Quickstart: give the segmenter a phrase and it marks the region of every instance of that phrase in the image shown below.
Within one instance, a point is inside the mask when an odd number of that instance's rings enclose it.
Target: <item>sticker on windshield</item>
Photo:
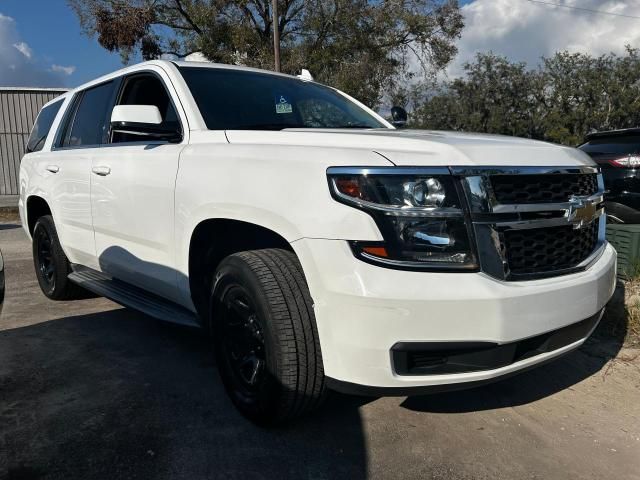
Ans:
[[[283,95],[276,95],[275,101],[276,113],[281,114],[292,113],[292,105],[287,98]]]

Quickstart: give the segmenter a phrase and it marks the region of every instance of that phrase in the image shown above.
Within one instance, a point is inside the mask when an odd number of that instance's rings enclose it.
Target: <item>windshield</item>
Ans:
[[[332,89],[312,82],[263,73],[225,69],[194,67],[180,67],[181,72],[200,110],[208,129],[213,130],[280,130],[286,128],[388,128],[360,107]]]
[[[604,156],[626,156],[630,154],[636,154],[640,152],[640,136],[636,135],[631,135],[627,136],[616,136],[595,138],[582,145],[578,148],[584,151],[593,157]]]

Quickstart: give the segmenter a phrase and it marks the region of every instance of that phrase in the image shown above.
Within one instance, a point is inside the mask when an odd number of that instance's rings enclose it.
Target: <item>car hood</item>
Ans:
[[[381,129],[359,130],[335,129],[287,129],[278,131],[260,131],[230,130],[226,132],[228,141],[233,144],[242,144],[300,146],[327,148],[365,149],[382,155],[395,165],[404,166],[440,165],[457,166],[508,166],[512,165],[527,166],[556,166],[595,165],[588,155],[576,149],[543,142],[513,137],[497,135],[421,130],[403,130]]]

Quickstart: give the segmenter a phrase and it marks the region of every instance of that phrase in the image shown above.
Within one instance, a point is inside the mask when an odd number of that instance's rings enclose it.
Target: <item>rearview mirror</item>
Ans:
[[[397,106],[391,107],[391,113],[392,119],[391,123],[397,128],[403,128],[406,126],[408,119],[408,115],[406,111],[403,107]]]
[[[171,142],[179,142],[181,139],[181,133],[172,127],[167,127],[162,125],[162,117],[157,106],[151,105],[118,105],[113,108],[110,124],[112,132],[140,136],[141,140],[146,139],[164,140]]]

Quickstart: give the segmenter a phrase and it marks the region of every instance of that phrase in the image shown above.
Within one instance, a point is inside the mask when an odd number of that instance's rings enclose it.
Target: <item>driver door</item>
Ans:
[[[179,301],[176,287],[177,281],[174,250],[174,190],[180,153],[186,144],[188,131],[183,111],[177,109],[178,102],[163,71],[159,68],[130,75],[123,79],[115,105],[154,105],[158,107],[164,125],[173,125],[182,132],[182,141],[175,143],[155,140],[135,135],[110,131],[108,143],[92,157],[91,195],[96,251],[100,270],[114,277],[175,301]]]

